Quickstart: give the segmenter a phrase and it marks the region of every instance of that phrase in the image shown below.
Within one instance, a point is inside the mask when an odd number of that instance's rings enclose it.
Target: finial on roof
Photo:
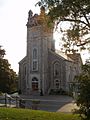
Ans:
[[[32,10],[29,10],[28,15],[29,19],[30,18],[34,15],[33,14]]]

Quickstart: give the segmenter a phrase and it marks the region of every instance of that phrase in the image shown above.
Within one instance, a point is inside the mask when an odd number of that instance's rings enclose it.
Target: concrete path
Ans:
[[[59,109],[58,108],[57,112],[69,113],[71,113],[76,109],[78,109],[77,105],[73,103],[69,103],[63,106]]]

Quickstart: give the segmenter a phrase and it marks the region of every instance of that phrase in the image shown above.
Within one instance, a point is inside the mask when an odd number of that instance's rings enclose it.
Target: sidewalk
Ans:
[[[75,110],[73,109],[78,109],[77,105],[73,103],[69,103],[65,105],[64,106],[57,110],[57,112],[70,113],[71,113]]]

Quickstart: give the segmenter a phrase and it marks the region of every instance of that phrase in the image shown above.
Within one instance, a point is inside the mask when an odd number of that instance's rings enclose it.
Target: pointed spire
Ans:
[[[33,14],[32,10],[29,10],[28,14],[28,18],[32,18]]]

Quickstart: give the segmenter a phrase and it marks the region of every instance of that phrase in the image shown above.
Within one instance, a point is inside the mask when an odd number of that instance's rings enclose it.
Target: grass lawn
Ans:
[[[78,115],[67,114],[52,112],[48,112],[36,110],[37,111],[28,109],[23,109],[9,108],[0,108],[0,120],[81,120],[78,116]]]

